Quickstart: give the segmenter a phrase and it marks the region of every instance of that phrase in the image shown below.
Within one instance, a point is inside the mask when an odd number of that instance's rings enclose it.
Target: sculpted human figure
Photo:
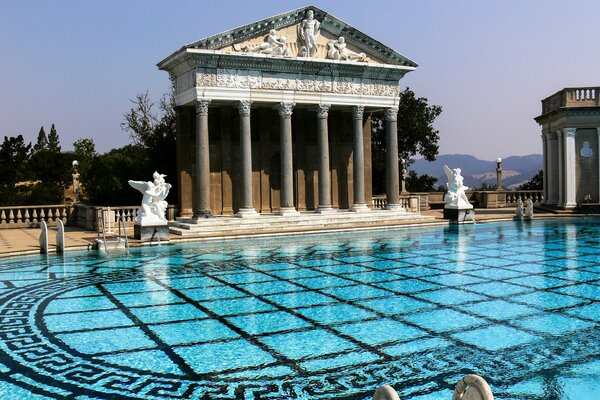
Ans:
[[[464,192],[469,188],[465,186],[463,184],[464,177],[462,177],[460,168],[456,168],[452,170],[445,164],[444,170],[448,179],[447,187],[449,188],[444,198],[446,205],[455,208],[473,208]]]
[[[531,198],[528,198],[526,201],[525,215],[525,219],[530,220],[534,219],[533,218],[533,202]]]
[[[357,53],[353,51],[348,49],[343,35],[336,40],[330,40],[328,43],[328,57],[332,59],[337,60],[343,59],[344,60],[363,60],[367,57],[365,53]]]
[[[517,201],[516,209],[514,218],[518,220],[524,219],[523,218],[523,202],[521,198],[520,197]]]
[[[245,48],[245,52],[252,52],[264,54],[281,55],[288,55],[288,48],[286,44],[287,36],[283,35],[279,37],[274,29],[271,29],[264,42],[260,44],[254,46],[250,45]]]
[[[316,39],[320,34],[320,22],[314,18],[314,10],[308,10],[306,14],[306,18],[301,22],[300,36],[302,40],[304,49],[300,49],[300,54],[304,54],[305,56],[312,57],[316,53],[317,49]]]
[[[148,225],[154,223],[167,223],[165,215],[168,204],[165,200],[172,185],[164,181],[165,175],[154,172],[153,176],[154,182],[134,181],[132,180],[128,181],[129,185],[138,190],[143,194],[142,203],[136,214],[135,224]]]

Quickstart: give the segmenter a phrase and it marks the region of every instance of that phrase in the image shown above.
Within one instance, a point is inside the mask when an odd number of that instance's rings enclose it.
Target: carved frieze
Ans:
[[[249,89],[285,90],[309,92],[319,92],[358,95],[395,97],[399,95],[399,87],[397,82],[364,78],[336,77],[308,74],[261,72],[263,71],[232,69],[217,69],[215,74],[208,71],[197,71],[195,85],[199,87],[215,87]],[[186,85],[183,75],[177,78],[178,86],[178,93],[185,88],[190,88],[189,77]],[[178,84],[180,79],[182,83]]]

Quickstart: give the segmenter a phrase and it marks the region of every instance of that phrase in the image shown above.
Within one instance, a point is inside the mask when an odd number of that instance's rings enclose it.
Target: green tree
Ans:
[[[543,190],[543,170],[539,170],[537,174],[534,176],[528,181],[520,185],[517,190]]]
[[[406,180],[406,187],[407,191],[412,193],[417,192],[431,192],[436,190],[435,185],[438,179],[432,176],[427,174],[419,175],[414,171],[409,171]]]
[[[429,161],[435,160],[439,150],[439,131],[435,129],[433,125],[435,120],[442,112],[442,107],[438,105],[429,105],[427,99],[423,97],[416,97],[414,92],[407,87],[400,95],[397,128],[399,159],[408,160],[408,164],[412,163],[411,159],[419,154]],[[372,159],[373,193],[385,193],[386,149],[385,119],[383,113],[375,113],[372,118]]]
[[[26,175],[26,165],[30,157],[31,147],[31,143],[25,145],[25,141],[22,135],[18,135],[17,137],[4,137],[4,141],[0,146],[0,184],[13,186],[17,183],[27,178]]]
[[[93,139],[87,138],[77,139],[73,144],[74,152],[76,159],[80,162],[84,160],[91,159],[97,155],[95,145]]]
[[[40,129],[35,145],[33,147],[33,153],[36,153],[42,150],[48,149],[48,138],[43,126]]]
[[[48,136],[47,143],[48,143],[47,148],[51,151],[56,153],[60,153],[61,151],[60,140],[54,124],[52,124],[50,132]]]
[[[138,204],[140,200],[139,192],[128,186],[128,180],[132,179],[139,180],[150,180],[154,171],[148,158],[148,154],[144,147],[138,144],[131,144],[118,149],[114,149],[105,154],[94,156],[90,163],[90,167],[81,171],[81,182],[84,187],[86,199],[90,204],[114,206]]]
[[[139,170],[149,171],[150,175],[155,171],[166,174],[169,178],[167,179],[173,186],[167,201],[173,201],[176,197],[177,192],[176,167],[176,118],[174,98],[173,92],[162,95],[157,105],[153,103],[147,93],[139,95],[131,102],[135,105],[124,116],[124,120],[121,124],[122,129],[132,138],[139,154],[131,153],[131,156],[138,157],[140,162],[146,162]],[[128,179],[144,180],[149,179],[144,176],[134,176],[130,174]]]

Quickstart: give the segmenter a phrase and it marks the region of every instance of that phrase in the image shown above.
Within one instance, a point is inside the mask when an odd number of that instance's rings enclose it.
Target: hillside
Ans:
[[[438,178],[438,185],[445,186],[447,180],[443,168],[445,164],[452,168],[461,168],[462,173],[465,185],[472,188],[477,187],[484,183],[489,184],[496,184],[496,161],[490,161],[482,160],[470,155],[451,154],[449,155],[439,155],[435,161],[429,162],[423,159],[416,160],[409,168],[419,174],[427,174]],[[513,188],[518,185],[531,179],[542,168],[543,156],[539,154],[534,154],[525,156],[510,156],[502,160],[503,178],[503,186]]]

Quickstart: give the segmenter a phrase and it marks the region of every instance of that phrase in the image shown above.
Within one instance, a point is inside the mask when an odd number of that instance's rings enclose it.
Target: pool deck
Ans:
[[[16,256],[39,253],[39,229],[16,228],[18,229],[0,229],[0,257]],[[96,241],[97,232],[74,227],[66,227],[65,232],[65,247],[67,251],[74,250],[86,250]],[[443,219],[443,209],[435,209],[423,212],[422,216],[430,218],[414,219],[409,218],[402,220],[395,221],[391,223],[371,225],[367,228],[393,227],[437,224],[441,225],[448,224],[448,220]],[[499,208],[495,209],[476,209],[476,222],[484,222],[506,220],[511,220],[515,212],[514,208]],[[305,226],[296,228],[291,227],[284,232],[275,230],[268,232],[261,233],[261,237],[280,234],[327,232],[324,228],[314,229]],[[170,243],[175,243],[183,241],[206,240],[206,236],[192,234],[184,236],[171,235]],[[534,218],[546,218],[571,217],[577,215],[571,214],[558,214],[536,210]],[[56,248],[54,239],[55,229],[49,229],[49,252],[55,252]],[[238,232],[237,237],[259,236],[248,232]],[[142,244],[138,241],[129,238],[130,246],[138,246]],[[223,235],[217,238],[222,240],[236,237]],[[128,229],[128,236],[132,238],[133,232]],[[332,230],[337,229],[333,226]]]

